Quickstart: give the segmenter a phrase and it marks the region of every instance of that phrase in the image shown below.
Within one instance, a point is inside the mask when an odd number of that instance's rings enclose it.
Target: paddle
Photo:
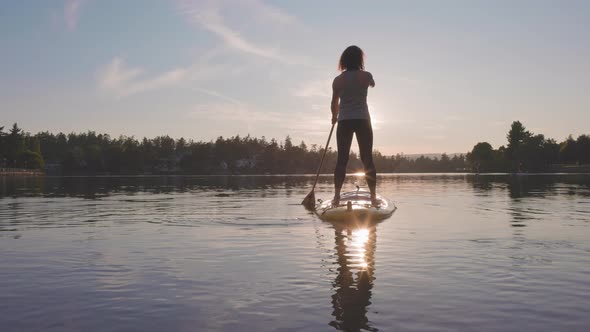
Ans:
[[[335,124],[336,123],[333,123],[328,137],[327,143],[326,143],[324,152],[319,165],[314,183],[310,192],[304,199],[301,204],[304,205],[305,208],[309,210],[314,210],[315,206],[315,197],[314,190],[318,180],[323,163],[326,155],[331,137]]]

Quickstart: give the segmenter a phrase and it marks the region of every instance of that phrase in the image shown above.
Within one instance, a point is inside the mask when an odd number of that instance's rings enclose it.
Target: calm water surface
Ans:
[[[390,219],[373,226],[358,227],[324,223],[298,205],[310,188],[313,177],[196,177],[0,178],[0,331],[455,331],[588,331],[590,322],[590,175],[473,176],[469,175],[379,175],[379,191],[395,201],[398,209]],[[315,196],[329,199],[331,191],[331,177],[322,177]],[[365,182],[353,177],[345,185],[351,191],[354,181]]]

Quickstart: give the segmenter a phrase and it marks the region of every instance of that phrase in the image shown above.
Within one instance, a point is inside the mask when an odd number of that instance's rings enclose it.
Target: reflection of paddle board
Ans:
[[[385,219],[391,216],[396,209],[395,205],[389,200],[377,194],[378,205],[374,206],[371,201],[369,191],[354,191],[341,194],[339,205],[334,205],[332,200],[322,202],[316,207],[315,212],[322,220],[331,221],[377,221]]]

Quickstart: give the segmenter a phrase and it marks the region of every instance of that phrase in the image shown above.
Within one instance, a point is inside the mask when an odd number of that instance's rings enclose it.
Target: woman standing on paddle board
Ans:
[[[353,135],[355,133],[359,147],[361,160],[364,167],[365,175],[373,203],[376,204],[376,170],[372,159],[373,135],[367,100],[368,87],[375,87],[375,82],[371,73],[364,70],[364,52],[357,46],[348,46],[341,55],[338,68],[342,73],[334,79],[332,87],[333,91],[331,104],[332,124],[338,123],[336,135],[338,154],[337,164],[334,172],[335,194],[333,202],[337,205],[340,199],[340,194],[346,173],[346,167],[348,162]]]

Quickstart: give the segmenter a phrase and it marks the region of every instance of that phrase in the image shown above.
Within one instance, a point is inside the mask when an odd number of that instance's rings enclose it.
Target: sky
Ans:
[[[153,137],[160,135],[206,141],[237,135],[284,139],[288,134],[295,143],[324,145],[330,129],[331,80],[336,76],[339,56],[348,45],[359,45],[366,53],[365,66],[375,77],[376,87],[369,91],[368,101],[374,128],[374,147],[385,154],[467,152],[478,142],[487,141],[495,148],[506,143],[506,134],[512,122],[519,119],[529,130],[560,141],[571,135],[590,134],[590,1],[499,0],[399,1],[181,0],[68,0],[62,1],[0,0],[0,125],[11,126],[15,121],[28,132],[83,132],[91,130],[117,136]]]

